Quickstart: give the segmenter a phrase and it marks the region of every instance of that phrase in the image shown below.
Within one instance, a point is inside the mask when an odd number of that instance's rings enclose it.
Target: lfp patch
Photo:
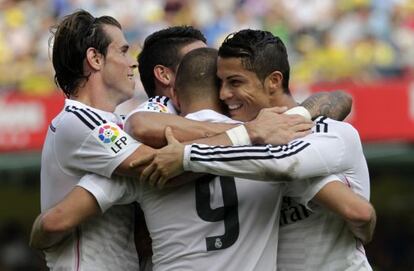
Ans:
[[[168,107],[162,104],[163,103],[155,102],[152,101],[147,103],[147,108],[145,108],[149,111],[152,111],[166,113],[168,112]]]
[[[109,125],[104,125],[99,128],[99,134],[98,136],[100,140],[104,143],[110,143],[115,141],[119,135],[118,127]]]

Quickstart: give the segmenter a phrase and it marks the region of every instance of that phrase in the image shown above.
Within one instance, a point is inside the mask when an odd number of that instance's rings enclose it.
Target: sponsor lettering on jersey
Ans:
[[[110,124],[106,124],[102,125],[98,128],[98,132],[97,136],[100,142],[108,149],[115,154],[116,154],[122,150],[128,143],[128,139],[120,127],[119,127],[114,124],[108,123]]]
[[[146,110],[151,111],[166,113],[168,112],[168,110],[167,106],[159,102],[154,101],[150,101],[147,103]]]
[[[309,210],[303,205],[296,202],[289,197],[283,197],[282,203],[282,207],[280,213],[280,221],[279,223],[281,227],[288,225],[307,218],[308,217],[313,213]]]

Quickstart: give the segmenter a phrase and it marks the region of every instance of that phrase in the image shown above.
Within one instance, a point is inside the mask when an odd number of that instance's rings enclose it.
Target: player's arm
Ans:
[[[362,155],[362,147],[358,133],[351,125],[339,122],[329,121],[322,117],[316,121],[315,133],[290,143],[284,146],[251,146],[217,147],[194,145],[185,147],[185,151],[181,154],[183,158],[183,170],[189,170],[195,172],[201,172],[206,171],[212,174],[225,175],[265,180],[290,179],[301,179],[319,176],[325,176],[334,173],[342,172],[352,167],[355,157]]]
[[[135,151],[120,163],[114,171],[113,174],[116,175],[127,176],[137,178],[139,177],[146,165],[150,163],[151,159],[148,159],[148,162],[144,163],[140,166],[132,168],[130,166],[131,162],[143,157],[151,157],[155,154],[156,150],[146,145],[142,144],[135,150]]]
[[[236,126],[235,124],[226,124],[205,122],[190,120],[183,117],[171,114],[140,111],[135,113],[129,117],[126,123],[125,130],[132,136],[139,141],[155,148],[164,147],[167,143],[167,142],[164,136],[164,131],[167,126],[171,127],[176,137],[181,141],[188,141],[201,138],[207,138],[224,132],[227,130]]]
[[[355,193],[341,181],[334,181],[327,184],[315,195],[314,200],[321,205],[329,209],[342,217],[347,222],[350,229],[356,237],[360,239],[365,244],[371,241],[374,231],[376,223],[376,213],[373,207],[366,199]]]
[[[154,160],[142,173],[142,180],[148,180],[152,183],[164,183],[170,178],[180,174],[184,171],[203,172],[223,176],[231,176],[269,181],[300,179],[328,175],[332,173],[344,171],[352,165],[353,159],[352,155],[354,150],[358,150],[358,142],[356,134],[350,133],[351,140],[346,140],[338,133],[315,133],[287,145],[279,146],[266,145],[262,146],[211,146],[194,144],[185,146],[174,139],[173,135],[166,133],[170,143],[166,148],[158,150]]]
[[[226,137],[221,134],[235,125],[193,121],[176,115],[141,111],[131,115],[126,122],[126,130],[135,138],[141,142],[153,147],[163,147],[166,143],[164,132],[166,127],[170,126],[178,140],[182,142],[192,141],[200,143],[219,145],[217,144],[226,144]],[[259,121],[253,122],[246,125],[252,143],[257,144],[284,144],[303,135],[297,133],[304,131],[303,127],[299,127],[300,124],[305,124],[304,119],[299,120],[295,117],[280,115],[282,116],[274,116],[274,121],[271,126],[267,125],[261,125]],[[314,94],[304,101],[301,105],[307,109],[313,119],[321,115],[327,116],[334,119],[342,120],[349,114],[352,104],[352,97],[347,93],[340,91],[322,92]],[[197,139],[205,139],[215,135],[220,135],[215,138],[211,139],[195,141]],[[270,137],[276,137],[276,140]]]
[[[114,180],[95,174],[86,174],[65,198],[50,209],[38,216],[32,228],[30,244],[33,247],[43,249],[53,246],[62,240],[67,236],[78,226],[92,216],[101,214],[114,205],[128,204],[138,200],[139,186],[125,178],[118,178]]]
[[[83,163],[83,169],[93,173],[107,177],[122,176],[131,177],[137,180],[145,167],[149,165],[156,152],[156,149],[136,141],[126,133],[122,131],[122,136],[118,136],[118,140],[114,142],[108,143],[108,146],[105,151],[98,154],[103,161],[107,160],[109,162],[104,162],[101,164],[96,163],[97,155],[94,149],[89,147],[89,144],[84,144],[86,147],[82,150],[83,154],[76,157],[85,162]],[[147,161],[138,166],[134,167],[130,166],[131,162],[143,158]],[[177,183],[181,182],[179,179]],[[132,145],[132,148],[128,147]]]
[[[242,145],[248,145],[252,143],[259,143],[266,141],[275,144],[280,144],[285,143],[293,138],[302,137],[310,133],[310,129],[314,124],[303,117],[304,116],[296,115],[280,114],[286,111],[286,108],[275,108],[262,109],[256,119],[244,125],[237,127],[213,137],[193,140],[203,144]],[[153,154],[139,157],[131,163],[131,168],[140,167],[138,168],[146,167],[141,176],[142,180],[149,180],[150,184],[162,187],[165,185],[166,181],[182,174],[182,164],[177,167],[175,162],[179,162],[182,156],[180,151],[176,156],[168,155],[172,160],[166,162],[170,166],[159,166],[158,163],[152,163],[154,156]],[[179,150],[182,145],[172,136],[171,127],[165,130],[169,132],[172,143],[177,143],[160,151],[156,150],[156,157],[162,156],[165,153],[169,154]],[[181,176],[179,180],[175,179],[171,184],[189,182],[190,178],[186,179]],[[235,129],[240,131],[239,127],[244,132],[241,136],[239,132],[234,132]],[[171,147],[174,151],[170,152]],[[178,144],[179,148],[175,148]]]
[[[40,214],[36,219],[32,227],[30,239],[30,246],[37,249],[46,249],[51,247],[63,240],[81,223],[90,217],[101,214],[100,208],[93,195],[83,188],[76,186],[63,200],[53,207],[45,212]]]
[[[227,130],[240,125],[214,123],[189,120],[179,116],[168,114],[144,112],[137,112],[128,118],[126,125],[126,131],[145,144],[158,147],[166,144],[164,133],[167,126],[171,128],[177,139],[181,142],[193,142],[214,145],[230,145],[233,143],[228,136]],[[249,140],[243,144],[261,144],[265,143],[274,144],[285,144],[292,140],[303,136],[309,133],[309,130],[314,124],[302,116],[296,115],[290,115],[282,114],[287,108],[276,107],[272,108],[263,109],[255,119],[245,124],[246,132],[245,138]]]
[[[87,172],[98,174],[109,178],[114,174],[132,176],[138,176],[143,168],[137,168],[132,169],[129,166],[129,162],[140,156],[149,154],[155,151],[151,148],[144,145],[134,139],[124,131],[115,123],[104,120],[93,122],[86,122],[86,125],[81,119],[85,120],[86,115],[79,119],[77,115],[69,115],[67,118],[67,124],[61,129],[56,129],[56,152],[61,154],[57,159],[57,163],[63,165],[68,168],[78,169]],[[69,146],[73,151],[68,151]]]
[[[325,116],[337,120],[342,120],[346,118],[350,112],[352,107],[352,96],[342,91],[335,91],[331,92],[321,92],[314,94],[300,104],[307,109],[311,113],[312,119],[314,119],[319,116]]]
[[[319,141],[313,139],[318,135],[311,135],[313,138],[294,141],[286,145],[278,146],[269,145],[247,146],[211,146],[194,144],[185,146],[183,153],[183,162],[182,169],[186,171],[199,172],[208,172],[222,176],[232,176],[259,180],[270,181],[300,179],[327,175],[345,170],[349,165],[343,162],[344,159],[345,145],[339,137],[325,137],[321,136]],[[158,154],[154,161],[156,163],[158,159]]]

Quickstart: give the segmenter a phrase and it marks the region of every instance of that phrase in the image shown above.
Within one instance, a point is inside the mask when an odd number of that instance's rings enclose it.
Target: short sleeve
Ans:
[[[138,199],[140,189],[136,181],[129,178],[122,178],[110,179],[99,175],[93,174],[88,174],[83,176],[77,185],[85,189],[94,196],[97,202],[100,207],[102,212],[104,212],[114,205],[120,205],[132,203]]]
[[[142,144],[138,142],[126,133],[116,124],[109,122],[97,127],[90,132],[81,145],[74,153],[72,159],[69,159],[74,167],[82,169],[87,172],[91,172],[105,176],[110,177],[115,169]]]

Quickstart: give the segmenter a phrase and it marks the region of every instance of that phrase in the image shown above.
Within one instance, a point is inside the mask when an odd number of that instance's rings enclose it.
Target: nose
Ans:
[[[138,67],[138,64],[137,59],[131,56],[130,59],[130,66],[133,70],[134,69]]]
[[[233,96],[232,92],[227,88],[225,84],[222,84],[220,88],[220,100],[224,100],[222,101],[229,99]]]

